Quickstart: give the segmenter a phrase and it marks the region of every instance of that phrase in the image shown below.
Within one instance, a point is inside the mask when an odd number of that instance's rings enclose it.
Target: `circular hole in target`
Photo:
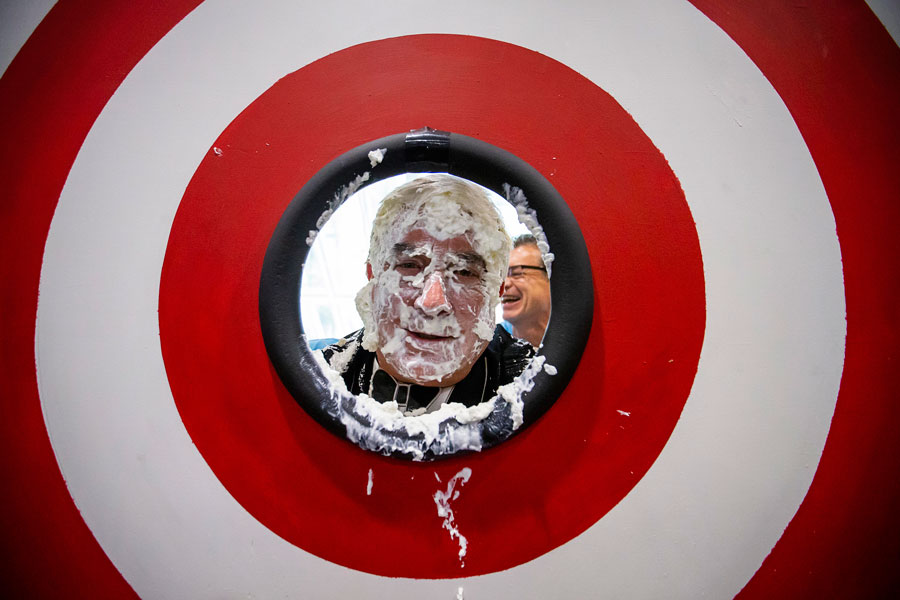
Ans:
[[[347,152],[324,167],[300,190],[283,214],[267,249],[260,282],[260,322],[266,349],[280,379],[302,408],[328,430],[368,449],[398,457],[427,460],[488,448],[511,437],[543,415],[560,395],[577,366],[587,340],[593,313],[593,284],[587,250],[575,218],[556,190],[540,173],[515,155],[475,138],[425,128],[372,141]],[[536,353],[526,341],[517,342],[498,327],[486,351],[483,345],[471,354],[479,356],[452,389],[436,394],[445,404],[435,411],[401,412],[407,407],[378,403],[367,396],[374,386],[373,370],[385,363],[383,355],[362,349],[362,331],[319,353],[310,349],[298,300],[303,304],[302,282],[311,245],[334,212],[357,190],[400,174],[409,177],[428,173],[447,173],[459,179],[475,183],[507,198],[535,238],[544,258],[554,304],[546,332]],[[399,385],[395,399],[409,388]],[[484,381],[476,393],[472,381]],[[498,385],[506,383],[502,393],[493,393]],[[554,254],[565,259],[551,263]],[[460,340],[467,335],[463,324]]]

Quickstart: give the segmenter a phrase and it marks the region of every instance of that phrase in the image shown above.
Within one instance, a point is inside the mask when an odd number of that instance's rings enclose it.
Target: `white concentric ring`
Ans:
[[[461,584],[472,598],[582,597],[585,592],[611,597],[731,597],[748,581],[780,536],[806,494],[823,447],[836,400],[843,360],[845,316],[840,253],[828,200],[803,140],[778,95],[742,51],[719,29],[687,2],[540,2],[496,3],[462,0],[425,11],[410,1],[389,7],[351,0],[311,5],[287,0],[262,3],[207,1],[180,23],[135,67],[100,115],[76,159],[52,222],[42,269],[36,338],[39,389],[50,438],[73,499],[102,547],[135,590],[143,597],[314,596],[318,598],[422,598],[449,595]],[[201,457],[183,427],[169,389],[160,349],[157,310],[160,275],[170,226],[186,186],[212,142],[235,116],[279,78],[322,56],[362,41],[423,32],[458,33],[492,38],[531,48],[567,64],[616,97],[665,155],[683,187],[699,232],[707,287],[707,331],[694,387],[671,439],[649,473],[615,509],[575,540],[529,563],[507,571],[456,582],[383,578],[336,566],[292,546],[258,523],[225,491]]]

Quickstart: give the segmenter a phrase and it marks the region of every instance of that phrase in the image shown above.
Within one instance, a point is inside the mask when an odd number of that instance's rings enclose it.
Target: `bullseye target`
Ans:
[[[335,53],[284,78],[244,111],[214,143],[223,153],[208,152],[188,186],[169,235],[160,291],[160,338],[175,403],[194,443],[236,500],[281,537],[328,560],[382,576],[453,577],[494,572],[524,563],[577,536],[617,504],[658,456],[677,421],[695,373],[704,330],[703,274],[696,234],[678,182],[659,152],[611,97],[572,70],[533,52],[495,41],[443,35],[404,37],[358,45]],[[603,291],[591,322],[608,321],[604,328],[594,328],[580,363],[618,365],[602,378],[580,368],[555,407],[530,431],[494,450],[459,458],[439,467],[382,461],[321,433],[316,423],[300,414],[273,371],[257,326],[257,287],[266,248],[298,181],[307,181],[335,157],[317,150],[339,134],[349,149],[377,138],[383,131],[408,130],[426,114],[413,114],[404,98],[418,95],[440,127],[463,132],[477,132],[500,148],[516,149],[544,171],[569,204],[591,249],[592,276]],[[502,520],[489,512],[473,516],[475,528],[463,571],[444,531],[435,525],[434,471],[444,482],[465,466],[474,472],[459,506],[510,506]],[[543,122],[543,131],[488,127],[472,115],[510,111],[518,93],[503,82],[503,69],[545,73],[532,87],[570,90],[565,101],[555,93],[533,94],[516,118],[521,122]],[[365,104],[380,117],[370,130],[332,133],[362,109],[355,90],[333,89],[326,75],[336,70],[362,88],[379,86],[385,56],[394,56],[396,73],[416,72],[405,81],[389,75],[390,87]],[[474,68],[485,73],[451,92],[440,88],[442,77]],[[584,137],[574,142],[567,133],[586,105],[598,119],[581,123]],[[537,136],[559,151],[557,157],[528,152],[529,140]],[[575,170],[552,170],[555,163],[575,163],[586,154],[597,154],[594,164]],[[355,502],[371,467],[378,493]],[[575,266],[577,256],[560,243],[558,270]],[[260,402],[259,381],[274,382],[274,402]],[[547,489],[556,489],[558,511],[544,516]],[[293,518],[311,512],[324,512],[314,528]],[[267,159],[296,165],[277,178]],[[639,218],[619,216],[652,197]],[[580,465],[561,479],[557,461]],[[643,291],[665,295],[667,303],[649,303]],[[578,459],[586,454],[616,455],[615,461]],[[299,109],[301,114],[286,126],[282,114]],[[407,506],[402,523],[393,518],[397,505]],[[594,209],[593,194],[606,198],[603,210]],[[628,149],[597,144],[605,136]],[[209,337],[211,324],[220,329],[220,342]],[[254,199],[251,228],[246,198]],[[376,553],[365,539],[379,539]],[[335,125],[329,128],[321,115],[329,115]],[[323,511],[322,506],[342,506],[338,511]],[[216,298],[231,298],[220,309]],[[608,400],[595,402],[596,391]]]
[[[434,15],[349,3],[319,7],[273,2],[261,7],[211,2],[148,14],[122,13],[120,25],[139,29],[120,87],[102,89],[106,104],[84,105],[80,126],[43,166],[38,150],[3,167],[13,182],[47,166],[47,183],[28,208],[17,191],[16,210],[1,226],[25,239],[25,260],[10,268],[14,314],[24,323],[10,329],[10,347],[36,360],[16,361],[13,392],[31,407],[12,443],[32,438],[47,462],[51,447],[64,480],[41,475],[73,543],[90,547],[76,563],[102,575],[108,590],[123,590],[118,573],[140,596],[312,595],[316,597],[434,597],[465,587],[467,597],[684,597],[764,592],[787,526],[786,545],[822,514],[820,497],[836,479],[835,454],[858,437],[860,417],[843,426],[839,400],[852,403],[869,366],[853,351],[879,323],[876,316],[860,317],[865,300],[893,293],[860,277],[860,269],[899,215],[887,202],[877,201],[882,223],[863,236],[845,200],[850,190],[832,170],[842,163],[791,93],[790,67],[774,63],[743,21],[703,7],[715,19],[725,21],[763,71],[720,28],[690,4],[580,6],[571,15],[535,4],[519,14],[465,2],[444,8],[436,30]],[[403,464],[364,453],[331,437],[295,405],[268,363],[259,330],[256,291],[266,241],[287,201],[327,161],[366,141],[426,124],[476,137],[523,157],[559,189],[585,235],[597,294],[587,349],[571,382],[555,405],[533,428],[489,452],[432,465]],[[13,84],[60,43],[53,34],[72,26],[68,5],[60,3],[3,78],[0,99],[10,115],[48,108],[18,104]],[[456,523],[471,545],[464,563],[437,515],[432,495],[466,467],[472,472],[454,505]],[[890,198],[890,151],[859,166],[879,174],[862,182],[874,198]],[[809,489],[824,447],[823,482]],[[888,379],[878,370],[875,398],[883,398]],[[115,571],[84,533],[81,518]],[[844,436],[826,446],[830,426]],[[897,47],[876,47],[895,62]],[[358,26],[344,17],[365,10]],[[887,95],[897,96],[896,70]]]

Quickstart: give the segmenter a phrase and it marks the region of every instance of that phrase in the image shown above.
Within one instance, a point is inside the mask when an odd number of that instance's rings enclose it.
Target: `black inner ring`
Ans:
[[[325,400],[331,397],[330,385],[307,346],[300,318],[299,302],[302,271],[309,249],[306,241],[310,231],[318,230],[317,222],[325,210],[338,208],[332,205],[336,193],[359,176],[370,173],[365,185],[403,173],[446,172],[482,185],[505,197],[509,185],[521,189],[530,208],[534,209],[556,259],[552,267],[551,288],[552,310],[540,353],[558,370],[552,377],[535,377],[533,389],[522,395],[524,424],[519,429],[495,435],[485,432],[483,447],[495,445],[533,423],[548,410],[561,394],[577,368],[591,329],[593,313],[593,284],[588,253],[581,231],[567,204],[546,178],[520,158],[491,144],[463,135],[424,128],[405,134],[398,134],[372,141],[347,152],[326,165],[301,189],[284,212],[269,243],[263,264],[259,296],[261,329],[268,354],[282,382],[305,411],[324,427],[341,437],[347,437],[346,429],[339,419],[327,409]],[[372,167],[368,152],[386,148],[382,162]],[[426,458],[438,458],[439,454],[426,452]]]

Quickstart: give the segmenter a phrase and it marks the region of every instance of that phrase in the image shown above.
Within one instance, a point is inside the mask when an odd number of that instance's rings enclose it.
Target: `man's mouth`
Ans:
[[[416,339],[428,341],[445,341],[455,339],[451,336],[442,336],[418,332],[411,330],[407,330],[409,335]]]
[[[501,299],[501,303],[504,305],[511,304],[520,300],[521,296],[508,295],[504,295]]]

